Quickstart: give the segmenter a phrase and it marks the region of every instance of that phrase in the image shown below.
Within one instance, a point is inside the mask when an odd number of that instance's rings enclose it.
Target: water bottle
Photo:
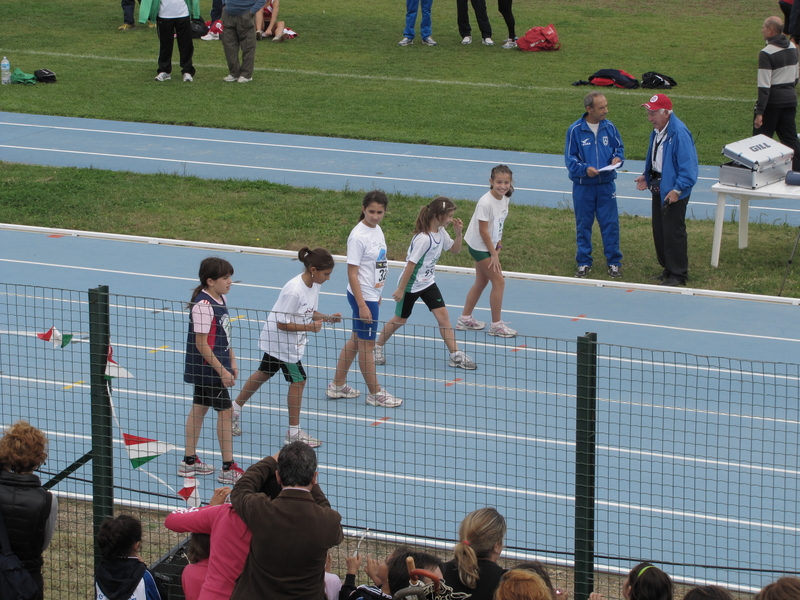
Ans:
[[[10,84],[11,80],[11,74],[9,60],[4,56],[0,65],[0,69],[2,76],[1,80],[3,85]]]

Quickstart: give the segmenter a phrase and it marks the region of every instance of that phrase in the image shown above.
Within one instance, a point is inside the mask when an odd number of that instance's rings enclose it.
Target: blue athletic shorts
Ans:
[[[372,323],[366,323],[361,319],[359,309],[354,296],[349,290],[346,297],[351,306],[353,313],[353,330],[356,334],[358,339],[369,340],[375,340],[378,334],[379,304],[377,301],[367,301],[366,303],[372,315]]]

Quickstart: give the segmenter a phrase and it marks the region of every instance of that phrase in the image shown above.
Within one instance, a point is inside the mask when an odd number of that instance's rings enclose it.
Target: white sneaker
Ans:
[[[508,338],[516,336],[518,332],[510,327],[502,321],[501,321],[496,324],[492,324],[488,332],[489,335]]]
[[[430,46],[436,46],[439,44],[430,36],[427,37],[422,39],[422,43],[425,45]]]
[[[399,46],[408,46],[413,44],[413,38],[403,37],[398,43]]]
[[[238,83],[244,83],[252,81],[252,78],[247,78],[243,76],[240,76],[237,80]]]
[[[217,33],[212,33],[210,32],[200,38],[201,40],[208,41],[212,41],[219,40],[219,34]]]
[[[194,80],[193,79],[192,75],[188,73],[184,73],[183,76],[183,82],[191,82]]]
[[[242,431],[241,427],[240,420],[241,413],[236,413],[235,410],[232,414],[232,423],[231,428],[233,436],[242,436]]]
[[[161,72],[160,74],[159,72],[155,78],[154,77],[155,81],[161,82],[166,81],[171,79],[171,75],[168,73]]]
[[[392,395],[382,388],[380,391],[375,394],[368,394],[366,398],[367,405],[378,406],[388,408],[394,408],[399,406],[402,404],[403,400]]]
[[[487,323],[476,320],[472,315],[468,317],[460,316],[457,321],[456,329],[463,330],[481,330],[485,328],[486,324]]]
[[[449,357],[449,367],[458,367],[467,370],[472,370],[477,369],[477,364],[463,351],[459,350]]]
[[[482,42],[483,45],[488,46],[493,46],[494,44],[493,40],[490,38],[484,38]]]
[[[502,47],[504,49],[510,49],[517,48],[516,40],[513,38],[507,38],[505,42]]]
[[[374,346],[374,365],[385,365],[386,361],[384,351],[384,346],[376,344]]]
[[[466,36],[463,38],[461,43],[464,45],[470,45],[472,42],[472,37],[470,36]]]
[[[333,399],[344,398],[355,398],[360,395],[360,391],[353,388],[346,384],[339,386],[336,385],[332,382],[330,382],[326,390],[326,396]]]
[[[322,443],[321,441],[313,437],[301,429],[296,435],[292,436],[287,432],[285,437],[284,446],[292,443],[298,441],[302,442],[313,448],[319,447]]]
[[[239,79],[229,74],[223,80],[226,82],[235,82]]]
[[[218,477],[218,482],[227,485],[235,485],[238,480],[244,475],[244,471],[234,462],[229,470],[220,469]]]
[[[195,462],[190,465],[186,464],[185,460],[182,460],[179,466],[177,474],[181,477],[192,477],[198,475],[208,475],[213,474],[215,470],[213,466],[203,463],[199,458],[195,457]]]

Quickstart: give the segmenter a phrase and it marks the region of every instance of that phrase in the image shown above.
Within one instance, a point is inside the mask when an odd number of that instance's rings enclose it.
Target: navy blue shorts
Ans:
[[[375,340],[378,334],[379,302],[375,301],[365,301],[372,315],[372,323],[366,323],[361,319],[359,308],[352,293],[348,290],[347,297],[353,312],[353,330],[356,334],[358,339],[369,340]]]

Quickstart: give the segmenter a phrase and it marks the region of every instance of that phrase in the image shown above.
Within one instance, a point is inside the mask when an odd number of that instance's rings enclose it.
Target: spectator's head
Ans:
[[[410,556],[414,561],[415,568],[426,570],[436,575],[441,579],[442,575],[441,570],[442,561],[437,557],[428,553],[410,551],[408,548],[399,548],[385,561],[388,568],[388,583],[391,594],[394,594],[410,585],[409,574],[407,566],[407,560]]]
[[[454,554],[461,583],[472,590],[476,588],[480,575],[478,564],[479,559],[496,561],[502,551],[506,530],[506,523],[504,518],[496,509],[487,507],[474,511],[465,517],[459,529],[459,541],[455,547]]]
[[[314,449],[305,443],[297,441],[283,447],[278,456],[277,477],[280,484],[284,487],[309,487],[316,482],[317,459]]]
[[[732,595],[726,590],[720,587],[711,585],[712,586],[704,586],[696,587],[687,592],[683,600],[733,600]]]
[[[543,564],[538,561],[531,561],[527,562],[523,562],[511,568],[514,570],[528,570],[540,576],[551,593],[552,599],[555,600],[556,595],[554,587],[547,571]]]
[[[540,576],[530,570],[524,569],[513,569],[503,574],[494,595],[494,600],[551,600],[551,590]]]
[[[47,457],[46,438],[42,432],[25,421],[21,419],[7,429],[0,441],[0,464],[4,470],[19,474],[30,473],[39,468],[45,461]]]
[[[106,520],[101,526],[97,538],[97,542],[102,555],[105,560],[110,560],[121,557],[130,557],[138,555],[142,537],[142,525],[138,519],[129,515],[120,515],[114,518]]]
[[[190,563],[196,563],[202,560],[208,559],[210,555],[210,534],[200,533],[191,533],[190,540],[186,552],[187,557]]]
[[[672,581],[668,575],[650,563],[644,562],[639,564],[632,569],[623,585],[623,594],[626,600],[672,600],[673,594],[673,586]]]
[[[782,577],[776,581],[765,586],[760,592],[756,594],[754,600],[797,600],[800,596],[800,578],[792,577]]]
[[[764,22],[762,28],[762,34],[765,40],[771,37],[777,36],[783,32],[783,22],[779,16],[770,16]]]
[[[595,125],[606,118],[608,113],[608,103],[604,93],[597,91],[592,91],[587,94],[584,99],[584,107],[587,113],[586,121]]]

